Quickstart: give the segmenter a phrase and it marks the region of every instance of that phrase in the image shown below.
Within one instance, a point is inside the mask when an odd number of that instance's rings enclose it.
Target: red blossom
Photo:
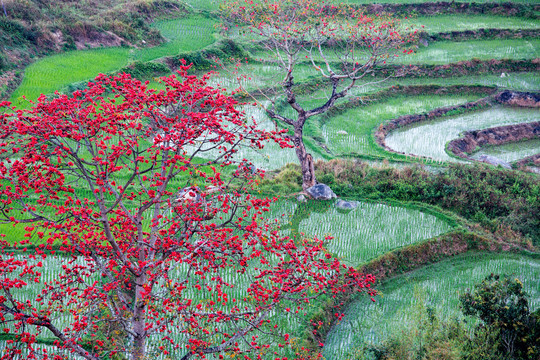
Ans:
[[[240,111],[234,98],[207,84],[208,74],[199,78],[188,73],[189,67],[183,65],[177,75],[161,78],[165,90],[157,91],[126,74],[114,76],[99,75],[85,90],[49,99],[43,95],[29,110],[12,110],[9,103],[0,103],[0,218],[4,223],[20,224],[24,237],[1,239],[0,268],[0,323],[6,332],[16,337],[0,355],[4,360],[19,352],[31,354],[37,338],[42,335],[56,337],[55,346],[79,358],[96,359],[119,352],[140,360],[153,351],[197,358],[213,353],[257,353],[268,347],[257,335],[257,329],[273,329],[271,313],[284,307],[300,310],[318,294],[367,289],[374,279],[343,266],[325,251],[322,240],[312,239],[301,242],[284,236],[262,216],[271,207],[272,199],[254,197],[250,192],[265,172],[253,169],[249,161],[235,157],[240,145],[261,149],[267,140],[289,147],[281,132],[261,130]],[[52,351],[42,357],[56,359],[66,353]],[[34,245],[31,250],[15,255],[15,248],[28,249],[27,245]],[[26,297],[30,288],[37,289],[35,298]],[[43,273],[55,269],[54,277],[45,278]]]

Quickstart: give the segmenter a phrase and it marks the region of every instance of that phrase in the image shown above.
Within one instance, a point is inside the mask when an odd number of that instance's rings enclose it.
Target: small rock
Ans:
[[[297,201],[303,203],[307,201],[306,197],[302,194],[301,194],[296,197]]]
[[[341,135],[348,135],[348,134],[347,132],[343,130],[340,130],[336,132],[338,133],[336,134]]]
[[[348,201],[340,199],[336,202],[336,207],[343,210],[351,210],[357,208],[358,204],[357,202],[352,201]]]
[[[507,76],[503,71],[500,76],[501,78],[505,78]]]
[[[511,165],[507,162],[505,161],[489,155],[480,155],[478,159],[479,161],[493,165],[497,166],[501,165],[500,166],[506,169],[512,169]]]
[[[177,193],[175,201],[179,203],[195,202],[196,203],[200,202],[202,198],[201,197],[199,188],[196,186],[192,186],[184,188]]]
[[[323,184],[317,184],[305,190],[311,197],[317,200],[330,200],[337,197],[336,196],[336,195],[327,185]]]

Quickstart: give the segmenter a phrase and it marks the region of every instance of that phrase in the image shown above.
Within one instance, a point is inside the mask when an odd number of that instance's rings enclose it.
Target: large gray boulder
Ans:
[[[353,201],[348,201],[340,199],[336,202],[336,206],[338,209],[345,210],[351,210],[357,208],[358,204],[357,202]]]
[[[480,155],[478,159],[479,161],[493,165],[497,166],[501,165],[500,166],[506,169],[512,169],[511,165],[507,162],[498,158],[488,155]]]
[[[335,193],[328,186],[324,184],[317,184],[305,190],[313,199],[320,200],[330,200],[337,197]]]

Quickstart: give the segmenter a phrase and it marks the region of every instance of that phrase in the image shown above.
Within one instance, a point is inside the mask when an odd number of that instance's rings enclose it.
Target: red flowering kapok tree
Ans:
[[[327,254],[320,240],[295,241],[281,235],[275,226],[262,218],[272,201],[251,196],[248,192],[262,175],[245,160],[233,158],[240,145],[261,148],[268,139],[287,146],[278,133],[261,131],[238,110],[236,101],[221,90],[207,86],[208,75],[198,78],[187,74],[188,67],[182,67],[177,75],[160,79],[167,89],[156,91],[127,75],[97,77],[86,90],[49,99],[43,96],[28,110],[13,109],[7,101],[0,104],[0,217],[5,224],[0,257],[0,318],[2,359],[30,358],[111,359],[117,358],[146,359],[159,355],[179,359],[244,355],[248,358],[274,358],[281,347],[267,335],[281,309],[299,309],[320,293],[335,293],[351,287],[367,291],[374,278],[360,275]],[[282,346],[288,341],[284,331],[275,333]],[[49,345],[42,349],[45,338]]]
[[[416,32],[408,30],[398,19],[384,14],[366,15],[361,8],[342,4],[337,5],[321,0],[225,0],[222,13],[225,29],[238,28],[252,40],[269,57],[268,61],[279,68],[275,86],[250,92],[256,101],[263,99],[260,103],[265,109],[268,116],[290,130],[286,137],[292,141],[302,170],[304,190],[316,184],[312,155],[305,148],[303,135],[304,127],[309,118],[325,113],[336,105],[338,101],[349,95],[355,86],[367,84],[365,77],[375,72],[378,67],[387,65],[398,56],[412,52],[411,44],[415,39]],[[317,78],[325,93],[314,98],[301,98],[306,89],[294,80],[297,75],[306,78],[310,76]],[[291,108],[295,114],[294,118],[286,116],[286,107]],[[258,75],[251,73],[238,78],[250,77]],[[241,88],[249,93],[249,89]]]

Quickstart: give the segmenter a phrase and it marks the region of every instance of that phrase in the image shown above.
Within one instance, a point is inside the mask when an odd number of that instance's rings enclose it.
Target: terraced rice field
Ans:
[[[461,161],[450,157],[445,151],[445,145],[450,141],[459,137],[461,132],[500,126],[528,122],[538,121],[540,117],[540,110],[536,109],[525,109],[507,108],[498,106],[486,110],[449,117],[444,118],[435,121],[408,126],[391,132],[386,139],[386,145],[396,151],[411,154],[429,157],[441,161]]]
[[[431,84],[444,86],[455,85],[479,85],[490,86],[494,85],[503,89],[510,89],[518,91],[537,91],[540,87],[540,74],[532,72],[504,73],[503,77],[502,74],[492,74],[472,75],[457,77],[435,78],[399,78],[392,81],[391,84],[408,85],[426,85]],[[372,86],[371,89],[379,89],[390,84],[384,84],[377,86]]]
[[[426,77],[418,78],[402,77],[385,81],[381,78],[375,77],[357,85],[351,92],[351,96],[360,96],[377,92],[395,85],[437,85],[441,86],[460,85],[475,85],[496,86],[505,89],[511,89],[519,91],[534,91],[540,88],[540,74],[533,72],[510,72],[512,73],[496,74],[469,75],[457,77],[433,78]],[[236,89],[240,84],[246,91],[251,91],[270,88],[282,80],[277,66],[271,64],[251,63],[240,68],[240,74],[257,74],[257,77],[242,78],[238,82],[236,73],[224,73],[215,75],[209,82],[213,85],[219,85],[229,89]],[[322,88],[324,81],[317,82],[315,76],[318,72],[309,64],[303,64],[296,68],[295,80],[299,83],[311,81],[314,85],[319,84]],[[322,91],[321,94],[315,94],[311,97],[323,98]]]
[[[44,58],[28,66],[25,71],[23,82],[11,96],[11,101],[18,106],[27,106],[28,104],[22,100],[23,94],[27,99],[36,100],[40,94],[50,94],[69,84],[93,78],[99,74],[113,71],[127,65],[129,50],[128,48],[104,48],[82,51],[73,51]]]
[[[415,27],[423,30],[431,34],[438,33],[456,31],[460,31],[484,29],[508,29],[512,30],[525,29],[540,29],[540,21],[533,19],[528,19],[515,17],[511,17],[487,15],[462,15],[458,17],[454,15],[420,16],[411,18],[410,23],[416,25]],[[424,28],[420,28],[423,24]]]
[[[464,42],[436,42],[431,44],[427,47],[422,47],[415,53],[409,56],[399,57],[395,60],[395,63],[402,64],[443,64],[475,59],[485,60],[496,59],[534,59],[540,57],[540,39],[523,40],[523,39],[499,39],[495,40],[472,40]]]
[[[194,9],[215,11],[219,6],[221,2],[221,0],[185,0],[186,4]]]
[[[334,238],[328,242],[327,249],[351,266],[356,266],[394,249],[437,236],[453,229],[450,225],[434,216],[426,214],[416,210],[374,203],[365,203],[359,202],[357,208],[350,211],[343,211],[333,206],[321,211],[314,209],[309,209],[309,205],[299,205],[292,214],[291,220],[295,219],[297,212],[310,216],[298,224],[298,231],[309,236],[321,236],[329,235]]]
[[[347,308],[345,319],[332,330],[325,345],[324,354],[328,360],[359,358],[363,343],[380,343],[392,332],[404,330],[411,326],[416,309],[422,305],[432,306],[444,317],[458,316],[457,295],[490,273],[515,273],[524,283],[531,296],[532,309],[540,307],[540,259],[517,255],[468,254],[438,263],[386,282],[381,288],[383,294],[374,304],[364,297],[358,298]],[[417,243],[451,230],[453,225],[443,219],[417,210],[377,203],[359,203],[357,208],[348,212],[338,210],[333,202],[304,204],[282,199],[272,209],[267,218],[282,218],[282,233],[294,236],[332,236],[327,248],[349,265],[356,266],[397,248]],[[72,52],[45,58],[28,67],[22,84],[12,97],[16,104],[26,106],[19,98],[24,94],[30,99],[35,99],[42,93],[49,94],[70,84],[90,79],[99,73],[113,72],[132,61],[148,61],[185,51],[197,50],[215,42],[215,21],[203,14],[217,9],[220,0],[187,0],[188,5],[200,12],[187,18],[160,21],[153,24],[168,41],[158,47],[139,49],[115,48]],[[477,100],[481,95],[429,95],[413,96],[401,95],[348,110],[336,116],[310,119],[305,129],[307,147],[317,160],[345,155],[375,155],[389,158],[393,156],[375,144],[371,134],[382,123],[402,115],[421,113],[437,108]],[[539,121],[540,111],[496,107],[487,110],[450,117],[398,130],[388,135],[387,144],[398,151],[430,157],[438,161],[458,161],[445,153],[445,144],[464,131],[522,122]],[[510,39],[506,40],[479,40],[463,42],[432,42],[426,47],[421,46],[415,55],[397,58],[396,62],[403,64],[442,64],[473,59],[531,59],[540,57],[540,39]],[[394,85],[451,85],[455,84],[490,85],[524,91],[538,91],[540,87],[540,73],[487,74],[448,78],[398,78],[385,83],[364,85],[354,90],[353,97],[371,94]],[[527,18],[462,14],[415,17],[409,22],[424,26],[429,33],[495,28],[510,29],[539,29],[540,21]],[[241,70],[244,74],[257,74],[254,78],[243,79],[241,84],[249,90],[264,89],[278,84],[282,77],[269,52],[259,51],[253,54],[254,58],[263,58],[267,62],[250,64]],[[297,161],[294,149],[282,149],[269,143],[261,153],[241,148],[237,158],[247,158],[259,168],[272,170]],[[474,156],[488,153],[510,162],[539,151],[540,141],[531,141],[483,149]],[[306,327],[305,318],[295,318],[275,312],[273,320],[297,335]],[[260,108],[245,107],[246,115],[256,120],[261,128],[273,129],[274,125]],[[317,73],[307,63],[296,67],[296,82],[313,82]],[[325,98],[324,90],[315,90],[301,96],[305,107],[319,106]],[[212,80],[212,84],[231,89],[238,87],[233,74],[224,72]],[[230,290],[231,297],[239,297],[245,284],[251,281],[249,273],[243,279],[231,272],[228,279],[239,286]],[[44,277],[50,280],[58,273],[65,258],[49,261],[44,268]],[[22,235],[23,228],[0,224],[0,233],[14,239]],[[203,302],[209,300],[194,289],[188,289],[185,294]],[[353,4],[372,4],[372,0],[332,0]],[[425,0],[385,0],[390,3],[421,3]],[[40,290],[37,286],[23,295],[34,299]],[[540,4],[540,0],[513,0],[522,4]],[[279,104],[287,116],[295,117],[294,112]],[[179,179],[173,185],[182,187],[184,179]],[[152,355],[158,359],[166,357],[157,352]],[[178,277],[185,270],[178,268]],[[330,153],[320,147],[325,144]],[[492,0],[475,0],[484,3]]]
[[[336,360],[355,359],[368,359],[361,356],[362,344],[377,344],[384,340],[391,333],[399,333],[407,330],[413,321],[416,307],[423,305],[433,307],[442,318],[460,317],[458,295],[492,273],[514,274],[524,283],[524,288],[530,295],[530,307],[533,311],[540,306],[540,259],[520,255],[504,254],[485,254],[479,253],[460,256],[434,264],[391,280],[380,287],[382,293],[374,304],[366,297],[359,298],[349,305],[342,321],[332,329],[325,344],[323,355],[328,359]]]
[[[185,18],[159,21],[151,25],[158,30],[167,41],[159,46],[135,50],[130,53],[130,60],[135,60],[144,62],[154,60],[162,57],[174,55],[184,52],[191,51],[203,48],[211,44],[215,41],[215,21],[206,17],[196,15]]]
[[[24,94],[31,101],[37,99],[40,94],[50,94],[73,83],[92,79],[99,74],[113,72],[135,60],[144,61],[153,60],[165,56],[175,55],[182,51],[189,51],[202,48],[214,42],[214,21],[200,16],[193,16],[184,18],[157,22],[154,26],[161,31],[168,42],[156,47],[139,49],[119,48],[106,48],[81,51],[73,51],[43,58],[27,67],[25,71],[23,82],[12,95],[10,100],[19,107],[25,107],[30,105],[21,99]]]
[[[474,59],[484,60],[499,59],[534,59],[540,57],[540,39],[498,39],[494,40],[472,40],[464,42],[441,41],[432,43],[425,47],[419,47],[415,53],[405,56],[399,56],[392,60],[392,63],[405,65],[412,64],[417,64],[438,65]],[[272,53],[267,51],[262,50],[255,53],[255,58],[260,58],[273,59]],[[338,57],[334,54],[330,52],[328,59],[331,61],[339,61]],[[323,60],[318,54],[313,57],[318,62]],[[368,59],[368,53],[364,57]]]
[[[491,146],[485,147],[476,152],[471,156],[473,159],[477,159],[483,155],[489,155],[508,162],[513,162],[524,158],[530,156],[540,153],[540,139],[533,139],[531,140],[523,141],[514,143],[510,143],[498,146]]]
[[[445,221],[417,210],[408,209],[400,207],[374,203],[359,203],[357,208],[347,213],[338,212],[332,202],[312,202],[300,205],[296,202],[281,199],[272,209],[268,217],[282,219],[282,232],[297,236],[301,232],[308,236],[334,235],[334,239],[329,242],[329,250],[343,257],[344,261],[352,265],[357,265],[368,259],[382,254],[393,249],[430,238],[452,229],[450,225]],[[34,260],[44,262],[42,269],[43,281],[52,281],[61,270],[62,266],[68,264],[71,258],[57,257],[49,257],[45,260]],[[251,283],[251,274],[242,275],[233,272],[225,275],[225,280],[235,284],[234,288],[226,290],[230,298],[241,299],[244,292],[243,288]],[[290,329],[302,326],[300,319],[276,314],[274,321]],[[187,288],[184,292],[184,296],[203,302],[208,300],[208,294],[204,294],[195,288]],[[35,286],[21,294],[24,298],[33,299],[41,292],[41,286]],[[57,320],[68,324],[70,317],[64,315]],[[177,270],[177,278],[181,276],[185,270],[181,265]],[[40,338],[46,338],[50,335],[45,331]],[[82,260],[76,260],[76,264],[83,265]],[[173,336],[182,336],[178,334]]]
[[[383,102],[351,109],[344,113],[331,118],[322,126],[322,134],[329,149],[336,155],[357,153],[355,154],[379,155],[383,153],[383,150],[375,144],[372,135],[373,130],[378,126],[388,120],[398,117],[402,115],[420,113],[441,107],[455,105],[475,100],[480,96],[461,96],[457,95],[451,96],[439,96],[423,95],[421,96],[408,97],[402,96],[389,99]]]
[[[463,31],[485,29],[502,29],[511,30],[540,29],[540,21],[536,19],[490,15],[462,15],[457,18],[453,15],[415,16],[414,14],[407,19],[402,19],[402,23],[406,26],[431,34],[451,32],[456,30]],[[233,36],[239,33],[233,29],[231,33]],[[247,39],[244,35],[243,39]]]
[[[350,109],[343,113],[332,117],[327,120],[315,119],[306,125],[306,132],[312,136],[318,135],[323,143],[331,153],[323,152],[319,146],[307,140],[305,144],[316,160],[326,158],[337,157],[348,154],[373,155],[382,156],[388,154],[373,141],[372,134],[373,130],[382,123],[402,115],[426,112],[439,107],[455,105],[478,99],[480,96],[474,95],[462,96],[458,95],[426,96],[400,96],[370,105]],[[262,152],[247,148],[240,148],[236,158],[248,158],[256,167],[266,170],[276,170],[289,163],[296,163],[297,159],[294,149],[290,148],[282,149],[274,143],[267,143]],[[261,109],[252,107],[245,107],[246,116],[256,120],[260,128],[268,130],[274,129],[275,125],[264,113]],[[295,118],[294,112],[286,108],[285,115]],[[204,157],[212,157],[214,153],[206,153]],[[317,100],[310,99],[309,101],[316,102]]]
[[[269,217],[284,215],[282,229],[292,236],[303,234],[308,237],[317,237],[322,240],[326,235],[334,237],[328,243],[327,247],[329,251],[341,258],[345,263],[351,266],[357,266],[369,260],[379,256],[391,250],[431,238],[452,230],[452,226],[444,220],[417,210],[377,203],[371,203],[357,202],[358,208],[348,211],[339,210],[332,202],[323,203],[319,202],[300,203],[282,200],[275,205]]]

